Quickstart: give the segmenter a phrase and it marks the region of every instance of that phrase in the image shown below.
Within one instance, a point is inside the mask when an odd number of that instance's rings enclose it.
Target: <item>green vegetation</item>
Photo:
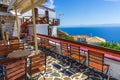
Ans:
[[[73,37],[69,35],[64,35],[66,36],[62,36],[61,39],[70,40],[70,41],[74,41],[74,38]]]
[[[67,33],[60,30],[57,30],[58,35],[57,33],[58,38],[59,38],[67,40],[74,41],[74,38]]]
[[[113,43],[108,42],[104,43],[99,43],[98,46],[109,48],[116,50],[120,50],[120,43]]]

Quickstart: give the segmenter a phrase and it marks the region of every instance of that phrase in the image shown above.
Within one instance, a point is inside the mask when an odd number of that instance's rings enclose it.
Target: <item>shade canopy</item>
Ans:
[[[18,10],[21,14],[26,12],[33,8],[34,6],[34,8],[46,2],[48,0],[11,0],[10,4],[9,5],[8,10],[14,10],[14,9]],[[33,2],[32,3],[32,1],[33,1]]]

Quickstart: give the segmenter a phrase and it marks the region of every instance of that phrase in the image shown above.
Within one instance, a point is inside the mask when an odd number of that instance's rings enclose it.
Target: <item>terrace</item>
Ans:
[[[120,69],[118,68],[112,70],[114,71],[110,72],[111,67],[112,68],[117,66],[112,64],[114,64],[120,63],[118,59],[119,59],[120,53],[119,51],[112,50],[104,48],[86,44],[69,41],[48,36],[39,34],[37,34],[38,40],[37,40],[39,44],[38,43],[39,54],[36,54],[34,44],[28,43],[24,43],[16,38],[10,39],[9,41],[9,45],[7,41],[1,41],[0,50],[1,54],[0,52],[1,59],[0,64],[1,67],[12,65],[17,61],[24,60],[28,64],[25,65],[22,67],[26,67],[26,65],[27,65],[27,69],[30,69],[29,68],[30,66],[36,69],[38,69],[36,73],[30,76],[26,75],[28,80],[34,76],[36,77],[33,77],[37,80],[44,80],[42,79],[50,80],[54,79],[55,80],[74,80],[72,79],[79,80],[86,80],[84,79],[91,80],[103,80],[103,77],[105,80],[109,79],[110,80],[118,80],[114,78],[118,78],[119,80],[119,77],[115,77],[114,75],[110,75],[110,74],[120,75],[116,72]],[[31,60],[32,58],[37,61],[36,64],[31,64]],[[28,74],[30,73],[28,72],[32,70],[27,70],[25,69],[26,70],[24,70],[26,74]],[[108,56],[104,56],[106,55],[110,55],[115,57],[115,58],[112,58]],[[0,73],[4,76],[8,76],[8,73],[7,75],[4,73]],[[39,69],[42,65],[43,66],[42,70],[39,71]],[[92,64],[90,65],[91,62],[94,62],[93,66]],[[104,64],[108,66],[104,68]],[[112,62],[116,62],[111,64],[111,60]],[[34,67],[32,66],[30,65],[34,65]],[[104,69],[106,69],[105,71],[104,73]],[[16,76],[15,74],[12,75]],[[37,58],[34,57],[38,56],[37,57]],[[116,56],[117,57],[119,58],[117,59]],[[97,65],[94,64],[96,63]],[[19,69],[18,72],[19,74]],[[107,70],[108,68],[108,72]],[[107,75],[106,73],[107,71]]]
[[[104,80],[115,80],[120,79],[120,73],[119,75],[120,67],[119,69],[120,63],[120,51],[104,48],[87,44],[70,41],[61,39],[58,38],[40,34],[36,34],[35,16],[34,11],[34,7],[38,5],[38,4],[41,5],[46,0],[35,0],[35,2],[32,0],[27,0],[29,1],[24,0],[20,0],[20,2],[16,2],[10,9],[14,6],[18,6],[15,8],[22,10],[21,13],[23,13],[31,9],[33,14],[32,18],[32,22],[34,29],[34,42],[32,41],[28,43],[24,43],[23,41],[19,39],[19,35],[10,39],[0,41],[0,67],[1,67],[0,71],[1,76],[0,80],[34,80],[32,79],[39,80],[44,80],[42,79],[51,80]],[[29,3],[32,5],[23,6],[21,6],[26,4]],[[17,13],[16,14],[16,20],[18,20]]]

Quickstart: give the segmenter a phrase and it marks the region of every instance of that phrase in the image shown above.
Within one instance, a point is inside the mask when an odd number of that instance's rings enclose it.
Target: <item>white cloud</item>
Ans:
[[[116,2],[120,2],[120,0],[103,0],[106,1]]]

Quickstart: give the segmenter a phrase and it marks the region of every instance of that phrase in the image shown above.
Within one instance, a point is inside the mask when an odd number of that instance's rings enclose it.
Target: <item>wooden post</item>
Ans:
[[[48,27],[48,36],[51,36],[51,31],[49,25],[49,11],[47,10],[46,9],[45,13],[47,21]]]
[[[15,8],[16,22],[18,35],[18,39],[20,39],[20,32],[19,28],[18,21],[17,9]]]
[[[45,13],[47,21],[47,24],[49,24],[49,11],[47,10],[46,9]]]
[[[38,46],[37,41],[36,28],[35,15],[34,7],[32,7],[32,14],[33,26],[34,33],[34,37],[35,49],[37,55],[38,53]],[[35,0],[31,0],[32,5],[33,3],[33,1]]]

